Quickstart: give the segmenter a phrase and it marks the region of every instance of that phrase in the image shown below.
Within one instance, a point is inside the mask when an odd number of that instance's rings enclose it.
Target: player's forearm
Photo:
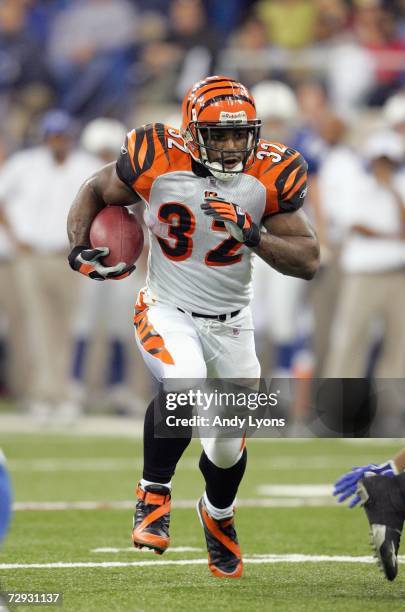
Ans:
[[[251,249],[272,267],[283,274],[309,280],[313,278],[319,266],[319,245],[316,237],[311,235],[305,236],[293,236],[279,237],[268,233],[262,235],[260,243],[258,247]]]
[[[98,190],[95,177],[90,177],[81,187],[73,203],[68,216],[67,227],[68,235],[71,247],[72,248],[79,245],[90,245],[90,240],[89,236],[91,223],[100,210],[107,205]]]

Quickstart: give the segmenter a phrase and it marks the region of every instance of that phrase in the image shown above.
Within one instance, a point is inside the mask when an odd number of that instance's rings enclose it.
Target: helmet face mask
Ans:
[[[247,89],[241,84],[227,77],[215,76],[206,79],[198,83],[190,90],[183,103],[183,113],[182,134],[186,145],[189,152],[195,160],[203,165],[217,178],[224,180],[229,180],[250,167],[254,161],[260,133],[261,122],[257,118],[253,99]]]
[[[249,168],[253,164],[260,128],[260,121],[255,120],[250,123],[241,124],[230,122],[221,125],[217,123],[211,124],[200,122],[191,122],[189,128],[194,144],[199,148],[200,156],[200,162],[213,172],[219,172],[226,175],[225,180]],[[232,149],[227,149],[223,144],[231,140],[233,144]]]

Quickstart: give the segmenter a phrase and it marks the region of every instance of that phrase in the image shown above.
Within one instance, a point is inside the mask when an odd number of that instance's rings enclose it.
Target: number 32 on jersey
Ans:
[[[158,214],[159,220],[169,225],[168,237],[174,240],[173,244],[164,238],[156,237],[164,255],[169,259],[176,261],[183,261],[191,256],[193,245],[193,241],[192,236],[195,229],[195,218],[192,212],[186,205],[176,202],[171,202],[161,205]],[[208,251],[205,257],[205,263],[209,266],[224,266],[231,265],[242,260],[242,253],[235,254],[243,245],[230,236],[214,248]],[[223,222],[219,221],[213,220],[211,229],[215,231],[227,232]]]

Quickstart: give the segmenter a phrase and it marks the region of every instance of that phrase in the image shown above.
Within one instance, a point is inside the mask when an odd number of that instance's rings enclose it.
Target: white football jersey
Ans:
[[[306,162],[298,152],[278,143],[260,141],[255,162],[251,168],[228,181],[217,180],[190,156],[185,147],[179,131],[162,124],[151,124],[129,132],[117,163],[117,175],[145,201],[147,207],[145,219],[150,235],[150,247],[147,286],[150,295],[160,302],[172,304],[186,311],[213,315],[227,313],[244,308],[251,299],[252,250],[228,235],[223,223],[204,214],[200,206],[207,196],[219,197],[238,205],[247,212],[259,227],[266,216],[283,212],[291,212],[303,205],[306,189]]]

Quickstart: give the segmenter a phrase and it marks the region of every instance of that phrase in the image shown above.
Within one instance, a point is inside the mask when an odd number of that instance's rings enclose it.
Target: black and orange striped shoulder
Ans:
[[[178,165],[182,166],[191,164],[189,157],[179,132],[161,123],[155,123],[142,126],[129,132],[127,136],[116,164],[116,170],[119,178],[144,198],[149,193],[152,182],[159,176],[173,169]]]
[[[257,154],[258,160],[254,167],[254,172],[259,180],[266,186],[266,205],[265,216],[280,213],[293,212],[303,206],[307,190],[307,163],[303,156],[296,150],[279,143],[272,143],[265,141],[260,141]]]
[[[144,125],[131,131],[127,134],[125,142],[122,147],[120,155],[117,161],[117,172],[119,177],[127,184],[132,187],[137,178],[152,167],[157,158],[161,157],[162,152],[167,155],[167,146],[165,134],[165,125],[158,123]]]

